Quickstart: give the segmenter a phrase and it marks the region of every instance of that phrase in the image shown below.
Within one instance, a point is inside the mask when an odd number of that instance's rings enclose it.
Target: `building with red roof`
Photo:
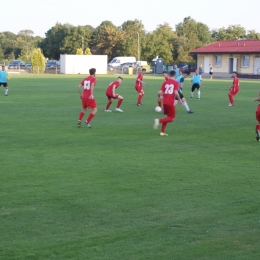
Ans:
[[[220,41],[201,47],[190,52],[192,54],[197,54],[197,65],[198,67],[202,65],[204,73],[209,73],[209,68],[211,63],[213,69],[213,73],[225,73],[230,74],[234,71],[236,71],[240,74],[255,75],[260,75],[260,40],[229,40],[227,41]]]

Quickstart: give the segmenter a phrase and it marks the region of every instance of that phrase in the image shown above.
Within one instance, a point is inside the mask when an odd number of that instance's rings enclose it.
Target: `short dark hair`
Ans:
[[[167,73],[167,71],[163,71],[163,75],[165,73]]]
[[[237,72],[235,71],[232,72],[235,73],[237,76]]]
[[[144,69],[143,67],[142,71],[146,71],[145,67]]]
[[[118,79],[124,80],[123,79],[123,78],[119,76]]]
[[[89,71],[90,76],[91,75],[94,75],[96,73],[96,69],[95,68],[91,68]]]
[[[176,75],[176,73],[173,69],[171,72],[170,70],[170,76],[172,77]]]

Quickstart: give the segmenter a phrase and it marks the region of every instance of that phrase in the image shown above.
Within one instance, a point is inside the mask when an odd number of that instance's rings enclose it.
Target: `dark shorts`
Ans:
[[[180,98],[181,99],[185,98],[184,97],[182,93],[178,91]],[[177,96],[176,98],[175,96],[175,100],[178,100]]]
[[[7,82],[3,83],[4,82],[0,82],[0,87],[2,84],[5,88],[6,87],[8,86]]]
[[[200,85],[198,84],[193,84],[192,87],[191,91],[194,92],[195,89],[199,90],[200,89]]]
[[[210,75],[213,75],[213,72],[209,72]]]

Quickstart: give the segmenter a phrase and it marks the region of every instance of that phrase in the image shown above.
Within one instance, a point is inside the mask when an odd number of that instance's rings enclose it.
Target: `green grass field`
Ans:
[[[163,81],[162,77],[144,76],[147,83],[142,107],[136,107],[137,94],[134,89],[134,77],[127,75],[117,92],[125,97],[121,107],[125,113],[115,113],[116,101],[112,105],[113,113],[104,113],[106,103],[105,88],[116,78],[112,76],[97,76],[98,80],[95,93],[99,111],[91,123],[92,129],[85,127],[77,128],[76,124],[81,107],[77,87],[83,76],[46,75],[29,76],[12,76],[9,82],[9,97],[4,97],[4,89],[0,87],[0,108],[1,112],[0,143],[1,172],[0,177],[0,260],[18,260],[109,259],[160,259],[220,259],[260,259],[260,164],[259,155],[260,143],[255,141],[255,105],[253,98],[258,96],[259,82],[241,80],[241,90],[235,98],[236,106],[228,107],[227,87],[232,80],[204,80],[201,90],[201,100],[197,100],[197,92],[193,99],[189,98],[190,84],[186,79],[184,94],[194,114],[187,114],[183,107],[177,106],[177,119],[166,127],[167,138],[159,136],[160,130],[152,129],[154,119],[163,115],[154,111],[158,89]]]

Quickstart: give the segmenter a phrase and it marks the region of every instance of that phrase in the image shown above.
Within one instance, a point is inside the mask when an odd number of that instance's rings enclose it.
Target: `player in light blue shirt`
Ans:
[[[2,70],[0,72],[0,87],[2,84],[5,89],[5,96],[8,96],[8,86],[7,81],[9,78],[8,72],[5,70],[5,66],[3,64],[2,66]]]
[[[198,100],[200,100],[200,88],[202,81],[202,79],[201,74],[200,76],[197,69],[195,72],[195,76],[194,74],[191,80],[192,87],[191,90],[190,97],[193,98],[193,93],[195,89],[197,89],[198,95]]]
[[[175,79],[178,83],[179,81],[179,87],[178,92],[182,102],[183,102],[183,106],[184,106],[188,114],[194,113],[194,111],[190,110],[185,98],[184,97],[183,93],[182,95],[183,84],[185,80],[185,78],[189,75],[186,73],[182,74],[181,70],[180,72],[179,70],[179,74]],[[179,102],[177,101],[179,100],[175,99],[175,105]]]
[[[178,69],[176,64],[175,63],[173,71],[174,70],[176,74],[176,78],[180,73],[180,70]]]

